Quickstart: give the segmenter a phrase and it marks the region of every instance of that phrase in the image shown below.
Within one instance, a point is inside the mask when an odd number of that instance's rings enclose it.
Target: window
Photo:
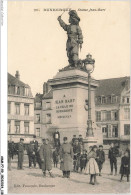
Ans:
[[[130,135],[130,124],[124,124],[124,135]]]
[[[29,106],[30,105],[26,104],[24,106],[25,111],[25,115],[29,115]]]
[[[100,104],[101,102],[101,97],[99,97],[101,96],[97,97],[97,103]]]
[[[51,109],[51,102],[46,102],[46,107],[47,111],[49,109]]]
[[[118,111],[112,111],[112,120],[118,120]]]
[[[40,121],[40,114],[36,114],[36,123],[39,123]]]
[[[112,96],[112,103],[116,103],[116,96]]]
[[[109,103],[110,105],[111,101],[111,96],[108,96],[107,99],[107,103]],[[108,90],[108,89],[107,88],[107,90]]]
[[[107,127],[105,126],[106,127],[102,127],[102,129],[103,137],[107,137]]]
[[[130,98],[127,97],[127,103],[130,103]]]
[[[20,87],[19,86],[15,86],[15,93],[16,95],[20,95]]]
[[[112,137],[118,137],[118,126],[117,125],[113,125],[112,130]]]
[[[102,104],[105,104],[106,102],[106,97],[102,97]]]
[[[15,121],[15,133],[20,133],[20,121]]]
[[[27,88],[25,88],[25,96],[28,96],[29,94],[29,89]]]
[[[101,112],[100,111],[96,111],[96,121],[101,121]]]
[[[130,108],[124,108],[124,119],[130,119]]]
[[[111,120],[111,111],[107,111],[107,119],[108,121]]]
[[[102,111],[102,121],[106,121],[106,111]]]
[[[11,102],[8,102],[8,114],[12,113],[11,112]]]
[[[24,126],[25,134],[28,134],[29,132],[29,122],[24,122]]]
[[[36,136],[39,137],[40,137],[40,128],[36,128]]]
[[[15,104],[16,114],[20,114],[20,104]]]
[[[51,123],[51,114],[46,114],[46,123]]]
[[[8,120],[8,133],[12,132],[11,131],[11,120]]]

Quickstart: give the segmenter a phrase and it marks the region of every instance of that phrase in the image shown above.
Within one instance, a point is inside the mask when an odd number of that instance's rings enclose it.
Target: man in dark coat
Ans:
[[[18,169],[22,169],[21,170],[23,169],[23,165],[24,153],[24,143],[23,145],[24,139],[22,138],[20,138],[20,142],[18,144]]]
[[[14,141],[13,143],[10,137],[10,140],[8,142],[8,170],[11,170],[11,159],[13,159],[14,151]]]
[[[35,150],[33,142],[31,141],[28,148],[28,152],[29,162],[29,168],[32,168],[32,162],[34,165],[35,168],[36,166],[36,161]]]
[[[52,152],[51,147],[49,143],[49,140],[47,139],[46,138],[44,142],[42,146],[41,144],[40,151],[41,164],[44,178],[46,175],[46,171],[47,169],[50,175],[50,177],[54,177],[54,175],[52,173]]]
[[[64,143],[62,145],[60,149],[60,153],[61,165],[61,169],[63,172],[63,177],[70,178],[70,171],[72,171],[73,167],[73,149],[70,143],[67,142],[67,137],[64,137],[63,139]]]
[[[57,148],[53,151],[53,156],[54,168],[56,165],[56,168],[59,161],[59,154]]]
[[[120,181],[122,181],[123,176],[126,175],[127,177],[127,182],[129,182],[130,168],[130,160],[128,151],[126,151],[124,156],[123,156],[121,160],[121,164],[120,171],[121,177]]]
[[[78,140],[79,139],[75,140],[75,144],[73,146],[74,160],[73,158],[74,162],[74,171],[77,171],[77,173],[80,165],[80,157],[81,151],[81,147],[78,141]]]
[[[103,150],[103,146],[101,145],[100,144],[99,148],[96,153],[97,156],[96,159],[99,169],[99,176],[101,176],[101,172],[103,164],[105,161],[105,154]]]
[[[117,158],[119,154],[119,153],[118,149],[114,146],[114,143],[111,143],[111,146],[109,150],[108,157],[110,159],[110,163],[111,171],[110,175],[113,175],[113,164],[115,168],[115,175],[117,175]]]

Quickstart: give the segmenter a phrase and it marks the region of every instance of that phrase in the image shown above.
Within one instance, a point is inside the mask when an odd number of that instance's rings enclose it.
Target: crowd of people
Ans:
[[[57,168],[60,163],[60,169],[62,172],[64,178],[70,178],[70,174],[72,171],[81,173],[90,174],[90,184],[94,185],[97,184],[96,175],[102,176],[102,171],[103,165],[105,161],[105,153],[103,149],[103,145],[96,146],[96,145],[89,147],[88,152],[84,147],[82,135],[77,138],[75,134],[72,140],[69,144],[67,137],[62,138],[64,143],[60,144],[60,135],[55,131],[54,138],[55,144],[53,150],[49,142],[49,139],[42,139],[43,144],[40,147],[37,140],[35,135],[34,138],[30,143],[26,149],[29,161],[29,168],[35,168],[37,162],[39,167],[43,173],[43,177],[46,177],[47,170],[50,176],[50,177],[54,177],[52,170],[52,163]],[[20,137],[20,141],[17,146],[17,149],[14,149],[14,143],[11,141],[8,142],[8,169],[11,170],[11,160],[14,154],[18,156],[18,169],[21,170],[23,169],[24,151],[25,150],[24,143],[24,139]],[[120,182],[123,178],[126,174],[127,182],[129,182],[130,168],[130,148],[128,147],[121,159],[120,173],[121,175]],[[110,168],[111,170],[110,175],[113,175],[113,167],[115,170],[114,176],[118,174],[117,166],[117,158],[120,154],[118,148],[112,142],[108,154],[108,158],[110,161]]]

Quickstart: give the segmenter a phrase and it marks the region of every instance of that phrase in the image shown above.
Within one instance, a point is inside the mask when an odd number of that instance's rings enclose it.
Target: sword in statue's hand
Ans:
[[[63,12],[60,16],[60,17],[65,13],[66,9],[67,9],[71,6],[72,2]]]

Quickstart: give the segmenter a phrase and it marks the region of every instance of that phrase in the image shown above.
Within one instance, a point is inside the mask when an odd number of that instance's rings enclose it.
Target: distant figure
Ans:
[[[13,159],[14,151],[14,141],[13,143],[11,137],[10,140],[8,142],[8,170],[11,170],[11,159]]]
[[[80,134],[78,139],[79,143],[82,143],[83,145],[83,141],[82,134],[81,136]]]
[[[70,178],[70,171],[72,171],[73,167],[73,149],[70,143],[67,142],[67,137],[64,137],[63,140],[64,142],[61,146],[60,151],[61,167],[60,167],[63,172],[63,178]]]
[[[73,135],[72,142],[72,147],[74,145],[76,140],[77,140],[76,135]]]
[[[81,173],[83,169],[85,170],[87,162],[87,152],[84,148],[83,153],[80,157],[80,163]]]
[[[55,146],[55,147],[59,148],[57,147],[60,147],[60,134],[58,130],[56,128],[56,130],[53,135]]]
[[[57,167],[57,165],[59,161],[59,154],[57,148],[56,148],[53,153],[53,157],[54,167]]]
[[[36,156],[35,151],[34,145],[32,141],[31,140],[28,148],[29,165],[29,168],[32,168],[32,162],[34,166],[35,168],[36,166],[36,158],[35,154]]]
[[[111,146],[109,150],[108,157],[110,159],[110,163],[111,171],[110,175],[113,175],[113,164],[115,168],[115,177],[117,174],[117,158],[119,154],[119,153],[118,149],[114,146],[114,143],[111,143]]]
[[[54,175],[52,173],[52,152],[51,147],[49,143],[49,140],[47,139],[45,139],[43,143],[43,145],[41,145],[40,150],[41,164],[44,178],[45,176],[46,178],[46,170],[48,170],[50,177],[54,177]]]
[[[73,147],[74,159],[73,157],[74,163],[74,171],[78,172],[78,171],[80,164],[80,159],[81,151],[81,147],[78,141],[78,139],[76,139],[74,144]]]
[[[89,161],[88,162],[86,166],[86,173],[90,174],[90,184],[94,185],[97,184],[96,175],[99,174],[99,169],[97,163],[95,159],[96,159],[96,155],[97,147],[95,144],[92,148],[92,149],[89,155],[88,156]],[[93,181],[94,178],[94,183]]]
[[[128,176],[127,177],[127,182],[129,182],[130,168],[130,162],[129,153],[126,151],[124,155],[121,160],[121,164],[120,171],[121,177],[120,182],[121,182],[124,175]]]
[[[20,138],[20,142],[18,144],[18,169],[21,169],[22,171],[23,167],[24,153],[24,143],[23,145],[24,139],[22,138]]]
[[[103,150],[103,146],[101,144],[99,147],[99,151],[98,149],[96,154],[97,154],[96,162],[97,161],[99,169],[99,176],[101,176],[101,172],[103,164],[105,161],[105,154]]]
[[[127,147],[126,151],[128,152],[129,156],[130,159],[130,144],[128,144]]]
[[[38,146],[38,149],[36,153],[36,159],[40,169],[42,168],[41,165],[40,150],[40,146]]]

